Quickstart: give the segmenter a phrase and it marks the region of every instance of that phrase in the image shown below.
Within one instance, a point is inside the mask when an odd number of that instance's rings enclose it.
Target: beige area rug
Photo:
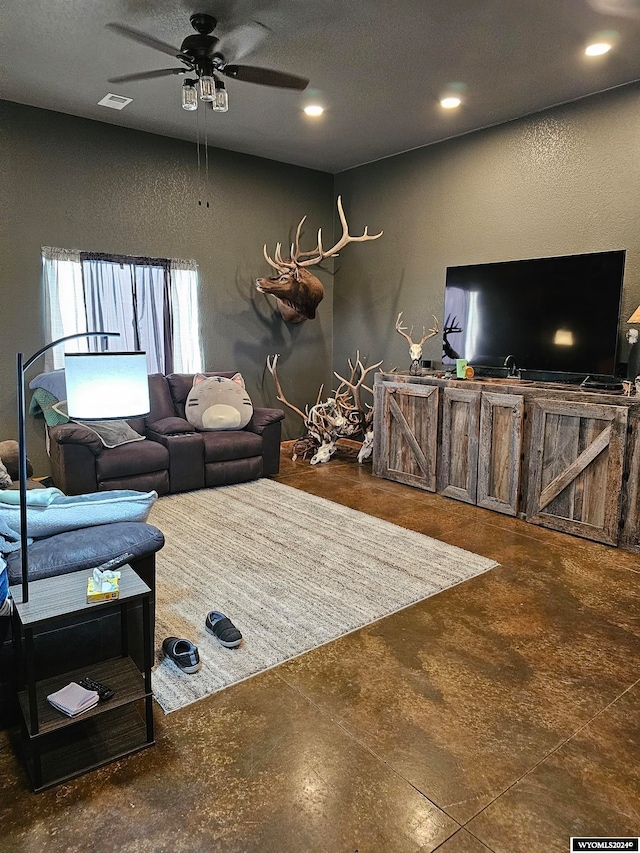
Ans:
[[[157,555],[156,664],[153,674],[153,693],[166,714],[373,622],[496,566],[495,562],[368,515],[264,478],[254,482],[162,497],[154,505],[149,520],[164,532],[167,544]],[[202,665],[199,673],[187,675],[162,654],[162,640],[169,636],[186,637],[198,646]],[[228,615],[244,635],[242,645],[234,650],[224,649],[204,628],[206,614],[214,608]]]

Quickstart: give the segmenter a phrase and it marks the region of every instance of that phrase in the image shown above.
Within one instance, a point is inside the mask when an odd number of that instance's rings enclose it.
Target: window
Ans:
[[[107,350],[123,351],[142,350],[146,352],[148,373],[194,373],[202,370],[197,293],[197,269],[194,261],[188,261],[118,256],[79,252],[44,247],[42,251],[48,341],[81,332],[102,331],[120,332],[120,338],[98,339],[80,339],[68,342],[64,348],[68,353]],[[55,347],[46,354],[46,369],[63,367],[64,352],[62,347]]]

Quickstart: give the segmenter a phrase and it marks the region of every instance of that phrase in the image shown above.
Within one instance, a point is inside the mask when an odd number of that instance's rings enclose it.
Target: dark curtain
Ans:
[[[80,253],[84,290],[87,328],[120,332],[120,339],[94,340],[93,348],[108,348],[120,351],[142,350],[146,352],[149,373],[173,373],[171,290],[170,263],[164,259]]]

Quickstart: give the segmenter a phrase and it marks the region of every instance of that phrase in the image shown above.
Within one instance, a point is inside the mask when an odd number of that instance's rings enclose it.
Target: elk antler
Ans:
[[[275,261],[271,259],[268,253],[266,243],[263,247],[263,252],[265,259],[269,264],[271,266],[279,272],[283,273],[289,270],[293,270],[296,266],[296,264],[292,262],[287,262],[283,261],[280,254],[281,250],[281,243],[278,243],[276,247],[275,256]]]
[[[281,254],[282,243],[278,243],[275,252],[275,261],[268,255],[266,243],[263,248],[263,253],[266,260],[272,267],[281,272],[293,269],[297,267],[305,267],[314,265],[326,258],[335,255],[350,242],[359,242],[378,239],[384,232],[372,236],[368,234],[367,226],[361,236],[349,236],[348,225],[342,205],[341,196],[338,196],[337,203],[338,211],[343,228],[343,233],[339,241],[330,249],[324,250],[322,246],[322,236],[321,229],[318,230],[317,243],[316,247],[309,251],[300,251],[300,244],[301,229],[306,219],[306,215],[301,219],[296,230],[295,240],[290,249],[290,260],[286,261],[282,259]]]
[[[367,374],[381,365],[382,361],[370,366],[366,370],[359,358],[356,363],[356,368],[360,368],[360,377],[356,383],[353,383],[355,369],[352,373],[351,381],[346,380],[336,372],[333,373],[339,380],[351,389],[355,406],[358,411],[363,412],[360,396],[360,389],[364,387],[371,392],[371,389],[363,385],[364,380]]]
[[[286,399],[277,375],[277,362],[280,354],[276,354],[271,357],[267,356],[267,361],[266,365],[274,380],[276,387],[277,395],[277,399],[283,403],[298,414],[307,425],[308,420],[306,415],[298,408],[294,405],[290,403]]]
[[[360,236],[353,236],[349,235],[348,225],[342,206],[341,196],[338,196],[337,203],[338,211],[343,228],[343,234],[336,244],[331,248],[327,250],[322,249],[322,242],[321,229],[319,229],[317,246],[315,252],[298,253],[298,259],[302,255],[311,255],[313,256],[303,261],[297,260],[297,266],[302,267],[310,266],[318,263],[324,259],[335,255],[345,246],[351,242],[359,242],[378,239],[383,233],[382,231],[375,235],[368,235],[368,227],[364,227],[364,233]]]

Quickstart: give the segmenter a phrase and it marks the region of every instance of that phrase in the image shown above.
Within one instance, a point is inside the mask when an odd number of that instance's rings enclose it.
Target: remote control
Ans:
[[[107,686],[87,676],[76,682],[81,686],[88,690],[92,690],[97,692],[100,700],[105,701],[113,697],[115,691]]]
[[[136,555],[130,552],[126,552],[122,554],[94,567],[100,571],[112,571],[123,565]]]

